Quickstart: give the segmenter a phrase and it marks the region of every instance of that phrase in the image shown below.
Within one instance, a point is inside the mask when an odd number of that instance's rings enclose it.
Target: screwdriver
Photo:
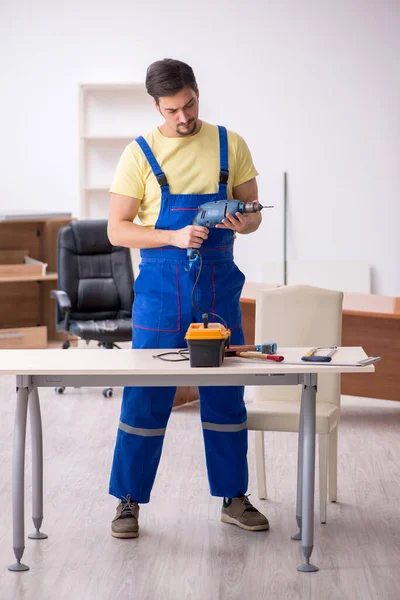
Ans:
[[[228,347],[225,351],[225,356],[236,356],[236,352],[252,351],[267,354],[275,354],[277,351],[277,345],[274,341],[269,343],[260,344],[254,345],[232,345]]]
[[[246,352],[236,352],[236,356],[247,358],[254,358],[264,360],[269,360],[277,362],[281,362],[284,360],[284,356],[275,354],[265,354],[258,352],[244,351]]]

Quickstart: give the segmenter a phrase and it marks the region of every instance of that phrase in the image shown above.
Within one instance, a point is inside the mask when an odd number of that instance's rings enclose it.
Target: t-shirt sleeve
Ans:
[[[236,160],[233,184],[234,188],[252,179],[258,175],[258,173],[254,165],[250,151],[244,139],[240,136],[236,134]]]
[[[131,143],[124,150],[119,160],[111,187],[110,192],[136,198],[142,201],[145,189],[142,171],[142,167],[139,162],[138,157],[134,152]]]

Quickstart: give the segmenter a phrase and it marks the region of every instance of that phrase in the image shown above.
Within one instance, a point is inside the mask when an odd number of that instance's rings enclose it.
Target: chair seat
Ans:
[[[299,428],[300,403],[298,401],[272,400],[266,400],[261,403],[256,403],[246,404],[247,412],[248,430],[254,430],[292,432],[297,432]],[[316,407],[316,433],[327,434],[331,432],[338,424],[339,418],[339,407],[334,404],[326,402],[317,402]]]
[[[69,332],[74,335],[86,340],[92,340],[102,342],[119,342],[130,341],[132,338],[132,322],[130,318],[128,319],[122,319],[95,321],[91,320],[85,321],[70,321],[69,326]]]

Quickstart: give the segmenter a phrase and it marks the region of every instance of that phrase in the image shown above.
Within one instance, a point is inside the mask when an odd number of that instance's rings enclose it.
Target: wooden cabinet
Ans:
[[[57,264],[57,241],[59,229],[70,222],[70,218],[41,218],[0,220],[0,252],[2,256],[2,262],[10,264],[20,262],[19,256],[26,253],[32,258],[47,264],[46,272],[34,273],[31,264],[25,270],[22,264],[14,269],[6,264],[0,271],[0,348],[41,348],[61,342],[68,337],[63,334],[56,333],[55,320],[55,302],[50,297],[50,291],[58,287]]]
[[[0,329],[0,349],[15,349],[38,348],[47,348],[47,326],[38,326],[36,327],[25,327],[6,329]]]

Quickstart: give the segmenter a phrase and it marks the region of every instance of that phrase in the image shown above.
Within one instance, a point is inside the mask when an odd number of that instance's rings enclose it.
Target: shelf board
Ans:
[[[135,83],[96,83],[80,84],[80,87],[86,91],[139,91],[147,93],[144,84],[139,82]]]
[[[58,278],[58,274],[54,272],[50,272],[45,275],[26,275],[4,276],[0,276],[0,283],[21,282],[49,281],[56,281]]]
[[[107,185],[109,186],[101,186],[97,185],[91,186],[85,186],[84,189],[86,191],[108,191],[110,190],[110,186],[111,184]]]
[[[36,215],[34,211],[13,211],[5,211],[0,213],[0,223],[17,223],[32,222],[43,223],[53,219],[55,220],[64,219],[68,221],[72,219],[72,213],[68,212],[56,212],[52,213],[39,212],[38,211]]]
[[[85,140],[96,141],[133,141],[137,136],[124,135],[118,136],[96,135],[84,135],[80,137]]]

